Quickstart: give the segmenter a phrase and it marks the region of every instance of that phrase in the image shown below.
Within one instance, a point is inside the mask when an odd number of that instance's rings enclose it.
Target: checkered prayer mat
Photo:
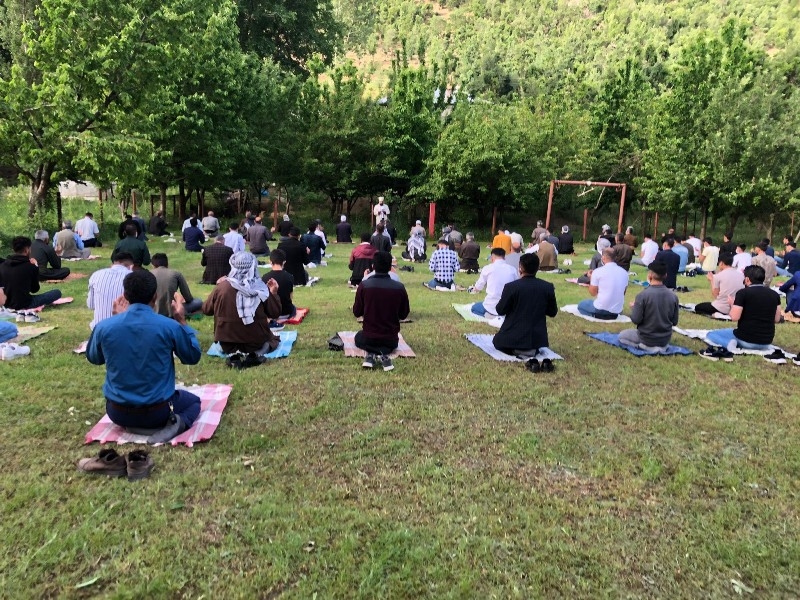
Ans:
[[[344,344],[344,353],[346,357],[366,357],[365,351],[355,346],[354,336],[356,332],[348,331],[343,332],[338,332],[339,337],[341,338]],[[400,357],[416,358],[416,354],[405,341],[400,333],[398,347],[388,356],[393,359]]]
[[[194,443],[209,440],[214,434],[219,424],[233,386],[225,384],[207,384],[200,386],[175,386],[181,389],[185,389],[201,398],[201,411],[191,428],[172,439],[169,443],[173,446],[184,444],[188,447],[192,447]],[[111,422],[107,414],[89,431],[85,438],[85,444],[96,442],[104,443],[115,442],[119,444],[132,443],[145,444],[148,436],[129,433],[119,426]]]

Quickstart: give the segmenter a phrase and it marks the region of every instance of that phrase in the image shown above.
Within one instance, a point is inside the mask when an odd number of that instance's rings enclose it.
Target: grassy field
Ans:
[[[350,247],[333,246],[328,268],[318,268],[319,285],[296,291],[296,304],[311,308],[291,357],[238,373],[225,368],[223,360],[204,357],[198,366],[178,366],[178,378],[185,383],[232,383],[233,394],[214,439],[197,447],[151,449],[157,467],[150,479],[139,482],[86,477],[76,472],[75,461],[100,449],[82,444],[85,433],[104,414],[101,386],[105,371],[70,351],[89,334],[85,278],[60,286],[76,302],[43,311],[43,322],[59,328],[30,342],[32,356],[0,364],[0,451],[5,460],[0,472],[1,539],[0,596],[11,598],[80,597],[139,598],[412,597],[755,597],[788,598],[800,595],[800,416],[797,366],[774,366],[755,356],[737,358],[732,364],[707,362],[698,357],[640,358],[589,339],[583,332],[622,329],[561,314],[550,322],[551,347],[565,357],[552,374],[531,374],[519,363],[497,363],[464,340],[463,333],[494,331],[486,325],[463,321],[449,305],[477,299],[465,293],[436,293],[423,289],[426,267],[401,275],[410,293],[413,320],[402,332],[419,357],[396,360],[394,372],[363,372],[358,361],[327,350],[326,339],[336,331],[357,329],[351,310],[353,294],[345,285]],[[156,239],[150,251],[166,251],[201,298],[211,289],[200,285],[199,257]],[[560,306],[585,298],[586,290],[552,275]],[[779,325],[776,342],[793,351],[800,350],[797,325]],[[706,279],[688,279],[684,301],[703,301],[709,292]],[[68,265],[84,274],[107,265],[110,248],[103,247],[101,260]],[[212,318],[193,321],[205,350],[212,341]],[[682,326],[711,329],[724,324],[682,313]],[[674,341],[700,351],[701,343],[678,337]],[[470,285],[476,277],[459,275],[459,283]],[[590,254],[585,246],[575,265]]]

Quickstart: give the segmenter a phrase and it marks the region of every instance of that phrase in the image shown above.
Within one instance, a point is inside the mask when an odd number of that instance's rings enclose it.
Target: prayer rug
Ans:
[[[457,304],[453,303],[452,306],[461,317],[466,320],[472,322],[479,322],[486,323],[488,320],[470,311],[474,303],[466,304]]]
[[[713,330],[695,329],[684,329],[676,326],[672,328],[674,332],[694,339],[698,339],[711,346],[716,345],[707,339],[708,333]],[[783,351],[787,358],[792,358],[796,356],[795,354],[784,350],[778,346],[770,345],[770,348],[766,350],[757,350],[738,348],[733,351],[733,354],[738,355],[749,354],[763,356],[772,353],[775,349]]]
[[[493,338],[493,334],[465,334],[466,339],[496,360],[506,362],[517,362],[527,360],[527,358],[522,358],[515,356],[509,355],[495,348],[492,342]],[[556,360],[563,360],[563,357],[548,348],[540,348],[538,353],[535,358],[541,360],[545,359]]]
[[[566,282],[576,284],[580,286],[587,287],[590,285],[587,283],[580,283],[577,278],[566,278],[565,280]]]
[[[722,320],[731,321],[730,315],[726,315],[717,312],[712,315],[701,314],[700,316],[711,318],[717,320]],[[682,304],[679,304],[679,307],[684,310],[697,314],[695,311],[696,304],[690,303],[686,303]]]
[[[41,312],[45,307],[50,306],[54,306],[72,303],[74,298],[70,297],[62,297],[48,305],[38,307],[30,309],[24,309],[24,311],[29,312]]]
[[[269,353],[263,354],[264,358],[271,359],[288,357],[297,338],[297,331],[280,331],[280,342],[277,348]],[[219,342],[214,342],[208,350],[206,355],[223,358],[229,356],[223,352]]]
[[[20,344],[44,334],[56,328],[56,326],[38,326],[26,327],[18,326],[18,335],[9,342]]]
[[[193,447],[194,443],[208,440],[213,436],[219,424],[233,386],[225,384],[208,384],[200,386],[187,386],[177,385],[176,389],[184,389],[200,397],[201,401],[201,411],[190,429],[168,441],[173,447],[183,443],[188,447]],[[148,436],[129,433],[123,428],[111,422],[108,415],[104,415],[100,420],[88,433],[85,438],[85,445],[94,442],[105,443],[114,442],[118,444],[133,443],[146,444]]]
[[[59,280],[46,280],[45,283],[58,284],[64,282],[76,280],[88,277],[88,275],[84,273],[70,273],[66,278]]]
[[[344,353],[346,357],[360,357],[362,358],[366,356],[366,352],[355,345],[355,336],[356,332],[350,331],[337,332],[344,344]],[[400,333],[398,347],[388,356],[392,359],[402,357],[415,358],[416,354],[414,352],[406,342]]]
[[[101,256],[97,255],[90,255],[86,258],[79,258],[77,257],[73,258],[69,258],[63,259],[64,261],[73,262],[84,260],[95,260],[101,258]]]
[[[561,312],[562,311],[592,322],[615,323],[629,323],[631,322],[630,318],[622,314],[618,315],[616,319],[600,319],[582,314],[578,310],[577,305],[567,305],[560,308]]]
[[[659,356],[682,355],[690,355],[695,354],[690,350],[683,347],[672,345],[667,346],[666,351],[660,352],[650,352],[620,343],[618,333],[604,332],[597,333],[585,332],[587,336],[610,345],[623,349],[636,356]]]
[[[298,308],[294,317],[287,319],[278,319],[278,323],[282,324],[286,324],[293,325],[300,324],[307,315],[309,313],[309,309],[305,308]]]

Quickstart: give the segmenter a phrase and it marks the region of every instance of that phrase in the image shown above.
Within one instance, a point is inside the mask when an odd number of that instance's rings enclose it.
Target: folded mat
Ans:
[[[590,285],[587,283],[580,283],[577,278],[566,278],[565,280],[566,282],[576,284],[580,286],[588,287]]]
[[[296,314],[294,317],[286,319],[279,319],[277,323],[284,324],[289,324],[291,325],[300,324],[307,315],[309,313],[309,309],[305,308],[297,308]]]
[[[201,401],[201,411],[191,428],[169,441],[172,446],[183,444],[191,448],[195,442],[206,441],[213,436],[219,424],[233,386],[225,384],[207,384],[200,386],[189,386],[175,385],[179,389],[184,389],[200,397]],[[132,443],[146,444],[148,436],[129,433],[123,428],[111,422],[108,415],[104,415],[100,420],[88,433],[85,438],[85,443],[88,444],[96,441],[100,443],[115,442],[119,444]]]
[[[462,318],[468,321],[475,322],[484,322],[484,323],[488,320],[470,311],[474,303],[466,304],[451,304],[458,314],[462,316]]]
[[[636,356],[658,356],[681,355],[693,355],[692,351],[683,347],[672,345],[667,346],[666,350],[662,352],[650,352],[620,343],[618,333],[604,332],[597,333],[585,332],[587,336],[613,346],[615,346],[627,351]]]
[[[718,312],[714,314],[719,316],[702,314],[699,316],[703,316],[718,320],[724,320],[731,321],[730,315],[725,315]],[[695,310],[696,304],[692,303],[684,303],[679,305],[679,307],[684,310],[697,314]]]
[[[348,331],[338,332],[338,334],[344,344],[344,353],[346,357],[365,357],[367,352],[355,346],[355,341],[354,339],[356,332]],[[398,347],[388,356],[391,358],[405,357],[414,358],[417,356],[406,342],[400,333]]]
[[[46,280],[45,283],[51,283],[56,284],[68,281],[76,280],[88,277],[88,274],[82,273],[76,273],[74,272],[69,274],[66,278],[59,280],[50,279],[52,280]]]
[[[264,358],[270,359],[287,357],[291,352],[293,345],[297,338],[297,331],[280,331],[280,342],[277,348],[269,353],[263,354]],[[217,357],[225,358],[229,355],[224,353],[219,343],[215,341],[208,350],[206,355]]]
[[[30,326],[26,327],[18,326],[18,335],[9,342],[20,344],[51,331],[57,327],[55,326]]]
[[[622,314],[618,315],[616,319],[599,319],[585,315],[579,312],[576,304],[563,306],[560,310],[562,311],[576,316],[592,322],[615,323],[629,323],[631,322],[630,318]]]
[[[715,345],[709,340],[707,338],[708,333],[713,330],[695,329],[684,329],[676,326],[672,328],[674,332],[694,339],[698,339],[711,346]],[[733,353],[739,355],[746,354],[750,354],[762,356],[772,353],[776,349],[783,351],[788,358],[795,357],[794,353],[784,351],[779,346],[771,345],[769,349],[765,350],[757,350],[738,348],[733,351]]]
[[[527,360],[527,358],[522,358],[506,354],[495,348],[492,342],[494,336],[491,334],[465,334],[466,339],[482,350],[494,359],[499,361],[510,362]],[[563,360],[563,357],[548,348],[540,348],[535,358],[541,360],[545,359],[556,360]]]

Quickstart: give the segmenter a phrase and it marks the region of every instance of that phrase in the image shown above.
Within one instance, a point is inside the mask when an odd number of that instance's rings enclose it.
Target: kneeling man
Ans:
[[[192,426],[200,411],[200,398],[184,390],[176,390],[173,354],[185,364],[196,365],[202,356],[195,330],[186,324],[183,303],[173,302],[171,319],[153,311],[157,293],[157,280],[150,271],[138,270],[130,273],[123,280],[124,295],[115,301],[115,315],[97,323],[89,339],[86,352],[87,359],[94,365],[106,365],[106,377],[103,389],[108,417],[116,424],[128,428],[161,429],[149,441],[153,443],[166,441]]]
[[[648,267],[647,280],[650,285],[637,295],[632,305],[631,320],[638,328],[622,330],[619,335],[620,343],[638,348],[651,353],[656,353],[665,351],[670,342],[672,334],[672,327],[678,325],[679,313],[679,304],[677,296],[663,284],[667,274],[667,265],[659,261],[652,261]]]

